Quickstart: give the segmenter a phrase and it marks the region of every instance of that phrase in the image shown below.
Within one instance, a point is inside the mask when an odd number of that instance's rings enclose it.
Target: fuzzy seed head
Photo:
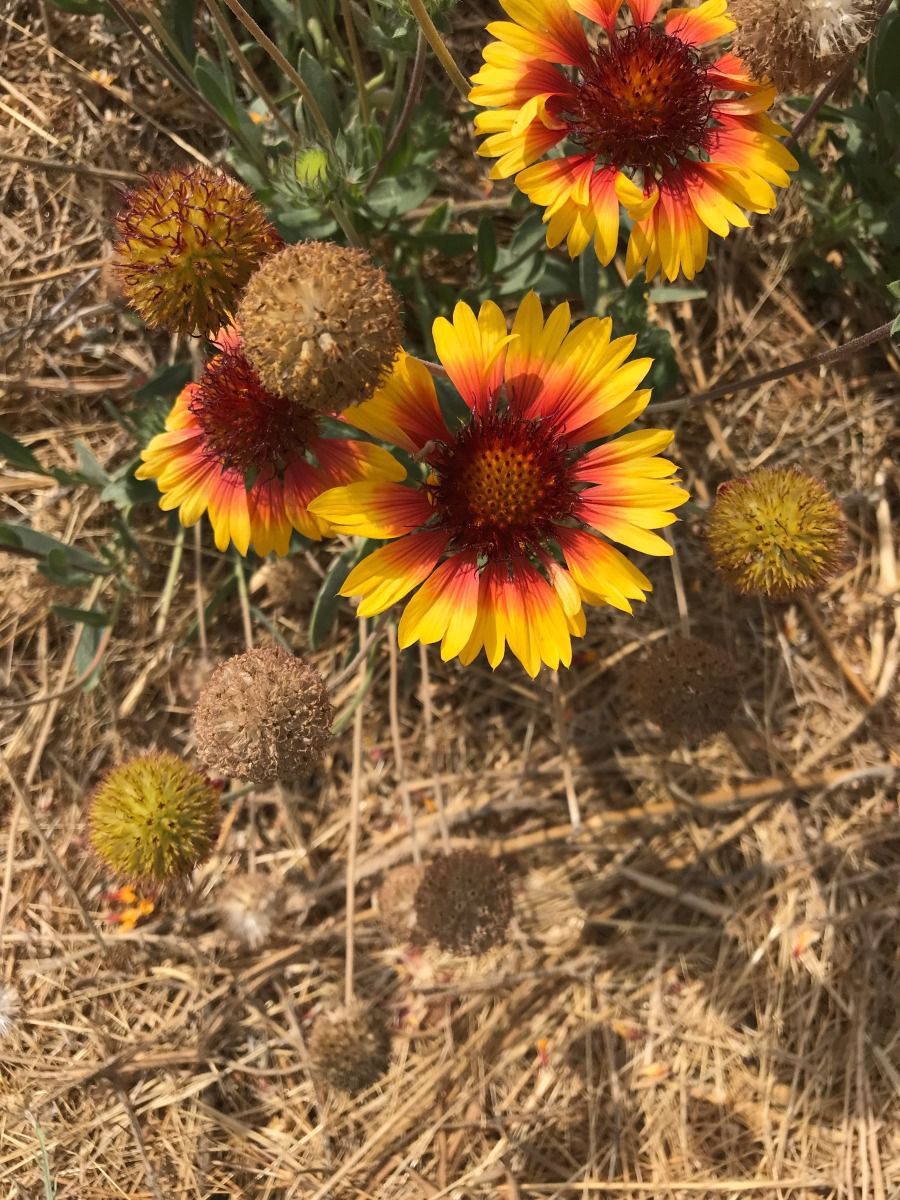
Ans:
[[[227,932],[250,949],[255,951],[269,941],[283,911],[283,893],[269,876],[259,873],[243,873],[234,877],[227,883],[218,896],[218,907],[222,923]]]
[[[267,388],[310,409],[322,412],[339,411],[370,396],[393,364],[402,336],[399,298],[366,252],[320,241],[289,246],[267,260],[252,278],[238,308],[237,323],[241,329],[244,351]]]
[[[206,859],[212,851],[220,807],[220,793],[203,775],[173,754],[161,753],[136,758],[108,772],[92,796],[89,817],[90,842],[98,856],[116,875],[135,883],[153,887],[170,883],[188,874],[194,866]]]
[[[846,544],[846,523],[837,501],[820,481],[797,468],[763,468],[748,476],[721,485],[709,517],[707,536],[711,556],[720,573],[742,594],[760,595],[773,599],[787,599],[794,595],[819,589],[843,564]]]
[[[426,868],[415,898],[415,904],[419,930],[426,939],[437,942],[441,949],[460,954],[482,954],[503,942],[513,913],[512,891],[505,871],[499,863],[481,851],[461,850],[432,861]]]
[[[0,1038],[4,1038],[12,1031],[21,1013],[21,1003],[18,991],[10,984],[0,984]]]
[[[308,773],[320,763],[330,735],[333,713],[323,678],[316,669],[280,648],[265,646],[231,658],[217,666],[204,688],[194,708],[194,729],[198,756],[212,773],[226,777],[237,777],[261,784],[295,779]]]
[[[352,1095],[367,1089],[388,1072],[390,1057],[390,1034],[382,1014],[377,1010],[355,1003],[323,1014],[316,1021],[309,1043],[309,1051],[314,1070],[329,1086]]]
[[[114,250],[114,272],[129,303],[150,326],[186,334],[212,335],[228,323],[243,290],[258,264],[283,243],[249,189],[216,168],[200,165],[149,176],[143,184],[128,191],[115,221],[118,237]]]
[[[633,672],[631,682],[636,704],[642,715],[676,737],[692,741],[702,741],[727,727],[740,699],[733,659],[721,648],[700,639],[689,637],[654,644]]]
[[[414,934],[416,923],[416,895],[424,875],[424,868],[414,864],[405,864],[389,871],[376,894],[376,904],[379,918],[382,924],[391,936],[399,941],[409,941]]]
[[[879,0],[730,0],[730,14],[738,25],[734,38],[734,50],[745,62],[754,78],[769,78],[781,93],[808,92],[825,82],[844,59],[874,34]]]

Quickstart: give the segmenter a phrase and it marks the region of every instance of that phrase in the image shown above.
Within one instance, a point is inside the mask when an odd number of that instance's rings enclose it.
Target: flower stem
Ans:
[[[699,403],[717,399],[764,384],[838,361],[891,336],[894,319],[840,346],[799,361],[731,383],[723,384],[704,392],[655,405],[654,412],[684,408]]]
[[[354,999],[355,905],[356,867],[361,789],[362,743],[364,703],[361,699],[354,715],[352,749],[352,766],[350,796],[350,817],[349,840],[346,873],[345,981],[344,988],[344,1003],[349,1006]],[[366,689],[366,660],[363,659],[360,670],[359,688]],[[366,641],[366,621],[362,616],[359,620],[359,635],[361,645]]]
[[[319,105],[306,83],[282,52],[261,28],[238,0],[224,0],[228,7],[239,21],[291,81],[299,93],[321,135],[329,146],[333,141],[330,129]]]
[[[400,142],[408,126],[417,105],[424,77],[425,65],[425,53],[426,41],[421,29],[418,34],[415,58],[408,92],[401,113],[384,150],[370,177],[366,187],[367,193],[376,183]]]
[[[356,78],[360,115],[363,122],[367,124],[370,119],[370,111],[363,65],[355,25],[349,0],[340,0],[341,11],[346,33],[352,65]]]
[[[411,8],[424,35],[441,64],[464,100],[468,100],[469,86],[468,82],[458,66],[430,17],[424,5],[423,0],[409,0]]]

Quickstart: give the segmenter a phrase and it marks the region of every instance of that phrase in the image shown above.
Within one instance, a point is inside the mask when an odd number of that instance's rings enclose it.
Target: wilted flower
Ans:
[[[230,322],[240,294],[259,263],[283,243],[249,189],[216,168],[200,165],[152,175],[137,187],[126,192],[123,206],[116,217],[117,240],[114,250],[114,271],[128,300],[149,325],[187,334],[212,334]]]
[[[763,468],[750,475],[721,485],[709,517],[707,533],[712,562],[740,593],[762,595],[776,599],[819,588],[836,573],[844,560],[846,544],[846,523],[837,501],[819,480],[796,467]]]
[[[15,1026],[21,1011],[21,1003],[18,991],[10,984],[0,984],[0,1038],[7,1036]]]
[[[533,292],[525,298],[509,329],[501,309],[487,301],[476,316],[466,304],[457,303],[452,324],[440,317],[432,328],[438,355],[469,411],[466,421],[449,428],[438,404],[433,379],[423,364],[404,354],[398,358],[393,374],[370,400],[345,412],[347,422],[392,443],[425,464],[426,475],[416,471],[405,483],[369,481],[325,491],[310,509],[341,532],[394,541],[363,559],[348,576],[341,594],[360,597],[359,615],[379,614],[419,586],[399,621],[399,645],[441,642],[441,657],[469,664],[483,648],[492,668],[504,658],[506,644],[533,677],[543,662],[553,668],[571,663],[571,635],[585,632],[584,604],[610,604],[626,612],[652,588],[650,580],[598,534],[648,555],[670,555],[670,545],[649,530],[669,525],[689,494],[672,479],[676,465],[656,456],[674,437],[668,430],[639,430],[589,449],[599,439],[612,437],[644,411],[650,392],[636,390],[652,364],[648,358],[625,362],[637,342],[633,335],[611,341],[612,321],[589,318],[570,331],[569,305],[558,306],[545,321],[539,300]]]
[[[668,642],[656,643],[632,672],[629,682],[637,707],[645,717],[669,733],[691,740],[703,740],[726,728],[739,702],[739,688],[733,659],[725,650],[709,642],[691,637],[680,637]]]
[[[293,529],[315,541],[331,532],[327,522],[310,514],[308,503],[324,489],[367,477],[402,478],[403,471],[385,450],[372,444],[321,435],[321,415],[265,388],[241,348],[239,339],[232,333],[221,341],[221,352],[210,360],[199,380],[184,387],[167,418],[165,431],[152,439],[141,455],[143,462],[136,472],[138,479],[155,479],[161,492],[160,507],[165,510],[178,509],[182,525],[191,526],[207,511],[219,550],[225,550],[231,540],[243,556],[251,544],[258,555],[287,554]]]
[[[734,48],[756,77],[771,79],[779,91],[788,93],[808,91],[825,82],[846,58],[873,35],[877,22],[878,0],[731,0],[731,11],[737,26],[734,39]]]
[[[89,831],[91,844],[101,860],[117,875],[150,885],[162,885],[183,876],[212,852],[221,802],[219,792],[204,776],[173,754],[159,753],[136,758],[110,770],[95,790],[90,804]]]
[[[194,708],[194,726],[198,756],[210,771],[224,777],[240,777],[261,785],[299,777],[319,765],[331,733],[333,711],[322,676],[313,666],[277,647],[262,647],[231,658],[220,664],[209,678]]]
[[[256,950],[269,941],[282,914],[284,897],[281,890],[270,876],[259,873],[245,873],[234,876],[218,894],[217,902],[223,925],[230,934],[252,950]]]
[[[487,135],[478,154],[499,159],[490,172],[493,178],[515,177],[516,186],[544,211],[549,247],[566,240],[570,256],[580,255],[593,239],[599,261],[608,264],[617,252],[621,205],[633,222],[625,266],[630,277],[645,263],[648,280],[661,270],[668,279],[694,276],[707,260],[709,230],[724,238],[732,227],[750,224],[743,210],[768,214],[777,204],[772,185],[787,186],[798,163],[776,139],[785,132],[765,115],[775,99],[774,89],[752,80],[741,60],[729,52],[709,62],[702,51],[734,28],[725,0],[707,0],[693,8],[673,8],[657,23],[660,0],[627,0],[633,23],[624,27],[616,23],[623,0],[500,0],[512,20],[487,26],[497,40],[484,49],[484,65],[473,79],[472,102],[490,110],[476,117],[476,131]],[[548,160],[543,156],[568,139],[572,152]],[[581,16],[591,23],[586,34]]]
[[[462,954],[481,954],[504,942],[513,911],[512,891],[505,871],[499,863],[481,851],[461,850],[434,860],[426,866],[415,900],[418,928],[425,938],[435,941],[442,949]]]
[[[315,1070],[329,1085],[352,1095],[371,1086],[388,1071],[390,1056],[390,1035],[383,1014],[377,1010],[355,1003],[318,1016],[309,1043],[310,1057]]]
[[[323,242],[306,242],[288,247],[266,261],[250,281],[237,312],[245,352],[266,387],[315,412],[334,412],[367,398],[388,371],[396,355],[402,336],[399,299],[382,272],[365,251]]]

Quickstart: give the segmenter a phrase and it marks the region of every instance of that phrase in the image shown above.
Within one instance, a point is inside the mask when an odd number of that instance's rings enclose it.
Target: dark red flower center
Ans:
[[[198,382],[189,406],[204,435],[206,455],[228,470],[265,476],[281,473],[287,465],[303,455],[317,431],[317,420],[311,411],[264,388],[251,364],[239,350],[227,349],[210,360]]]
[[[649,26],[636,26],[626,30],[592,49],[590,64],[577,82],[577,105],[569,117],[573,138],[592,154],[619,167],[655,173],[702,149],[711,115],[711,89],[706,67],[696,51],[678,38]]]
[[[539,420],[527,420],[492,406],[484,415],[475,415],[453,443],[437,445],[428,460],[434,476],[429,486],[440,525],[447,530],[459,548],[472,548],[493,557],[534,552],[552,535],[552,526],[570,515],[576,492],[570,469],[572,455],[567,444],[550,425]]]

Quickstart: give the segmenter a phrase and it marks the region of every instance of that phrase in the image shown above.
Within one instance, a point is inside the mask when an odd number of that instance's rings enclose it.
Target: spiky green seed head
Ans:
[[[295,159],[294,168],[295,177],[298,183],[312,194],[324,194],[327,190],[329,182],[329,159],[327,151],[320,147],[314,146],[300,151]]]
[[[124,203],[115,220],[118,238],[114,248],[114,272],[129,303],[150,326],[187,334],[211,335],[229,323],[243,289],[261,261],[282,245],[281,239],[248,188],[214,167],[200,165],[149,176],[141,185],[125,193]]]
[[[145,886],[162,886],[186,875],[212,852],[220,807],[220,792],[206,777],[173,754],[159,753],[135,758],[109,771],[92,795],[89,816],[89,837],[96,854],[117,876]]]
[[[835,498],[818,479],[794,467],[760,469],[749,476],[720,485],[708,522],[707,535],[711,557],[719,571],[739,593],[781,599],[818,589],[838,571],[844,561],[847,535],[845,519]]]

